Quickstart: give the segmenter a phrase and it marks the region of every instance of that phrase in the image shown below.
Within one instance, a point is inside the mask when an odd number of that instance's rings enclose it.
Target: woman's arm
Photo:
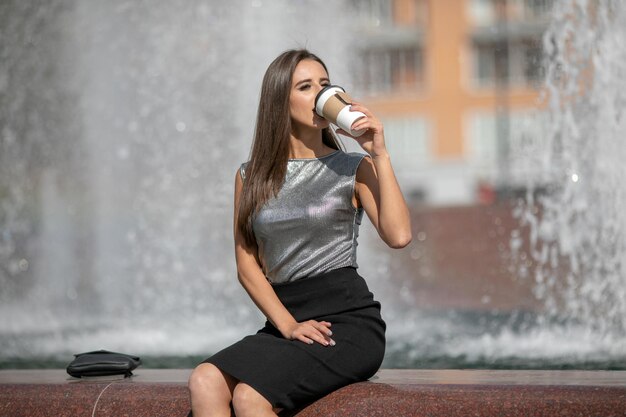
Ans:
[[[351,109],[363,112],[367,117],[356,122],[353,127],[355,130],[362,129],[369,129],[360,137],[355,138],[359,143],[370,155],[371,159],[366,157],[359,166],[356,177],[356,187],[357,201],[361,204],[380,236],[387,245],[393,248],[402,248],[409,244],[412,237],[409,211],[397,181],[391,164],[391,160],[386,148],[382,123],[365,107],[354,102]]]
[[[255,304],[267,318],[281,333],[285,338],[311,344],[317,342],[326,346],[335,345],[330,337],[332,333],[330,329],[331,323],[312,320],[306,322],[298,323],[289,311],[285,308],[262,271],[257,256],[257,248],[247,246],[237,226],[237,212],[243,183],[237,171],[235,183],[234,214],[234,231],[235,251],[238,279]]]

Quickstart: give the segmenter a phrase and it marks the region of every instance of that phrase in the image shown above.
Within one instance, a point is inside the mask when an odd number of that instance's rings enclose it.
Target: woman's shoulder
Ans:
[[[364,153],[360,152],[347,152],[339,149],[335,158],[333,158],[336,166],[345,168],[349,174],[354,175],[362,160],[368,155]]]
[[[360,162],[364,157],[368,156],[366,153],[353,151],[351,152],[346,152],[342,151],[346,158],[354,162]]]

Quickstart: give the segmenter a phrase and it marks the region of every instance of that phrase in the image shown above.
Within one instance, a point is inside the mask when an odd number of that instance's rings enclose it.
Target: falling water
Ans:
[[[261,76],[271,59],[286,48],[306,46],[324,57],[333,77],[350,89],[351,40],[343,18],[352,16],[345,1],[300,0],[168,1],[149,2],[60,0],[55,2],[7,1],[0,2],[0,357],[56,357],[63,361],[74,352],[103,348],[147,355],[205,355],[258,327],[261,317],[236,281],[231,237],[232,193],[235,170],[247,158]],[[626,5],[619,1],[559,0],[545,40],[547,83],[544,101],[548,112],[533,123],[534,139],[512,145],[513,165],[530,167],[528,198],[514,210],[521,225],[510,240],[520,280],[534,280],[534,294],[544,307],[538,312],[420,311],[404,286],[387,282],[393,258],[367,239],[376,235],[365,220],[358,261],[383,303],[389,338],[387,362],[389,366],[574,366],[607,358],[611,366],[626,357],[625,219],[619,212],[626,201],[622,184],[626,149],[620,141],[625,130],[626,88]]]
[[[622,211],[626,205],[626,188],[623,183],[626,173],[626,146],[624,134],[626,130],[626,5],[619,1],[595,1],[565,0],[557,3],[551,27],[544,37],[547,75],[544,101],[548,108],[541,139],[519,150],[536,171],[526,201],[514,213],[529,232],[529,250],[518,253],[522,273],[535,281],[534,295],[546,306],[542,324],[546,328],[559,327],[559,334],[576,340],[580,344],[592,343],[599,354],[625,356],[626,349],[626,217]],[[513,243],[518,247],[520,239],[517,235]]]
[[[0,150],[0,348],[3,356],[59,355],[98,347],[155,353],[207,353],[257,326],[259,315],[237,283],[232,252],[232,194],[236,169],[248,156],[262,74],[271,60],[287,48],[308,47],[325,58],[333,77],[348,83],[349,35],[340,35],[343,0],[330,5],[317,0],[287,1],[161,1],[157,2],[64,0],[55,2],[9,1],[0,4],[1,47],[0,70]]]

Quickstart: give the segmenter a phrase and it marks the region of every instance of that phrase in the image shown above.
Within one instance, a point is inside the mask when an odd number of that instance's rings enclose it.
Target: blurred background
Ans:
[[[306,47],[326,61],[332,79],[373,110],[384,121],[387,143],[397,176],[411,210],[414,242],[400,251],[386,248],[367,219],[362,224],[358,258],[360,270],[381,302],[388,329],[386,368],[531,368],[626,369],[626,221],[621,211],[624,204],[626,101],[626,5],[610,0],[249,0],[91,1],[87,0],[3,1],[0,9],[0,368],[64,367],[75,353],[102,348],[141,355],[147,367],[188,367],[260,327],[263,319],[237,282],[232,243],[233,187],[236,170],[248,158],[261,80],[266,67],[284,49]],[[347,151],[361,151],[353,139],[341,137]]]

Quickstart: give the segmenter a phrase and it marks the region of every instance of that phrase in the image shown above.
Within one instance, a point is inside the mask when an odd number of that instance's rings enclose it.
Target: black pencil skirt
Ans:
[[[311,319],[330,322],[335,346],[324,346],[318,343],[310,345],[297,340],[286,340],[277,329],[268,322],[256,334],[248,336],[203,361],[213,364],[236,379],[249,385],[266,398],[274,407],[292,409],[300,407],[350,383],[367,380],[377,372],[383,359],[385,347],[385,324],[380,315],[380,304],[375,301],[364,280],[353,267],[345,267],[316,276],[298,280],[294,282],[274,286],[275,293],[299,323]]]

